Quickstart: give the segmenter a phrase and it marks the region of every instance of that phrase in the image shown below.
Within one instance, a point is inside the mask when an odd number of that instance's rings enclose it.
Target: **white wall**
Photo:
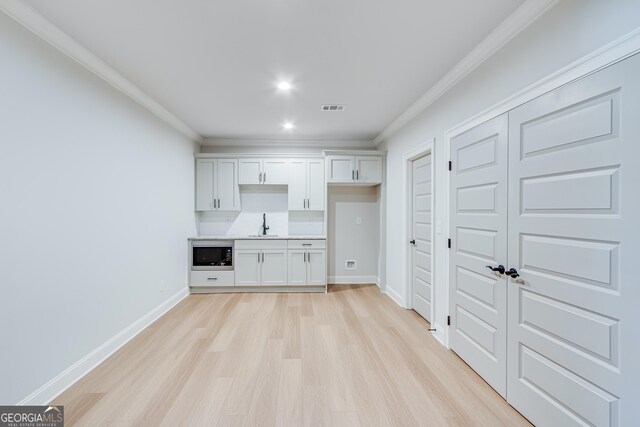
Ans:
[[[406,236],[397,230],[403,219],[402,207],[405,202],[402,198],[402,155],[432,137],[436,138],[434,154],[436,181],[435,207],[436,223],[444,220],[444,209],[445,197],[443,176],[447,173],[445,166],[444,133],[449,129],[600,47],[629,32],[640,25],[640,2],[635,0],[600,1],[596,0],[564,0],[517,36],[446,94],[390,138],[382,143],[379,148],[388,151],[387,162],[387,180],[383,192],[386,251],[384,255],[386,267],[383,281],[389,293],[397,298],[401,304],[407,305],[407,279],[404,267],[403,246],[407,244]],[[435,285],[436,297],[435,322],[441,325],[445,325],[446,308],[438,307],[438,301],[443,301],[444,272],[445,268],[443,256],[448,236],[446,231],[436,236],[435,271]]]
[[[193,209],[194,163],[193,154],[198,148],[148,111],[0,12],[0,323],[0,404],[15,404],[178,292],[187,286],[187,236],[196,233]]]
[[[378,280],[380,225],[380,196],[379,187],[330,186],[328,193],[328,266],[330,283],[372,283]],[[347,270],[344,263],[348,260],[355,260],[357,270]],[[360,225],[356,222],[360,218]]]

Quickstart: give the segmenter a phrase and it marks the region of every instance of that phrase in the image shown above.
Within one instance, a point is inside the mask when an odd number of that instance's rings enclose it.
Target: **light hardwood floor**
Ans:
[[[333,286],[328,294],[237,294],[191,295],[54,401],[65,406],[67,426],[222,426],[239,425],[322,426],[436,426],[445,425],[478,426],[511,426],[530,425],[459,358],[441,346],[428,332],[429,325],[413,311],[402,309],[373,286]]]

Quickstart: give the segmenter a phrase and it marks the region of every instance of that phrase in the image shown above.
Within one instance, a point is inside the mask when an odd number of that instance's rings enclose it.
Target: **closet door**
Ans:
[[[508,401],[534,424],[542,426],[617,426],[638,425],[640,394],[637,380],[640,376],[640,287],[637,273],[640,253],[640,191],[640,119],[640,55],[636,56],[527,103],[509,113],[510,152],[509,175],[509,267],[516,268],[520,277],[508,279]]]
[[[491,271],[487,266],[496,268],[507,261],[507,115],[505,114],[482,124],[452,139],[451,144],[452,171],[450,176],[451,220],[450,279],[450,311],[451,321],[450,346],[458,354],[495,389],[504,397],[506,390],[506,279],[500,273]]]

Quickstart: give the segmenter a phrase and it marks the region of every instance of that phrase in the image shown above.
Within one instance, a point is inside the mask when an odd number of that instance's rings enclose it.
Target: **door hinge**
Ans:
[[[451,324],[451,316],[447,316],[447,325],[450,326]]]
[[[449,161],[448,164],[448,170],[451,171],[452,169],[452,161]]]
[[[452,242],[450,238],[448,240],[448,248],[451,248],[452,244]]]

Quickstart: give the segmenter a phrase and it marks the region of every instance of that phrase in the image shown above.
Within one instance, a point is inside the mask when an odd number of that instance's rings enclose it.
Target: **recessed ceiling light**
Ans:
[[[289,91],[292,88],[290,83],[285,81],[280,81],[277,86],[279,90],[285,91]]]
[[[293,124],[289,122],[285,122],[283,125],[283,128],[288,130],[293,129],[294,125]]]

